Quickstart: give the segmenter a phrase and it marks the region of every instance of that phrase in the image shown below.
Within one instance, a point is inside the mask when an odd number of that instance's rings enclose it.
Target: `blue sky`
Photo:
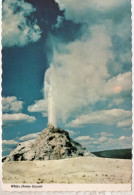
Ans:
[[[2,54],[2,65],[3,73],[2,77],[3,115],[3,126],[2,130],[3,146],[3,155],[7,155],[18,143],[26,140],[36,138],[39,134],[47,125],[48,121],[67,130],[72,138],[79,142],[90,151],[96,151],[110,149],[131,148],[131,135],[132,131],[131,126],[131,31],[131,6],[130,1],[126,0],[93,0],[84,0],[84,2],[80,0],[67,1],[63,0],[26,0],[3,0],[3,6],[2,43],[3,47]]]

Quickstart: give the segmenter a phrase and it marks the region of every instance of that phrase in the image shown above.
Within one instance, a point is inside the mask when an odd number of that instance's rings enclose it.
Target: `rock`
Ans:
[[[52,130],[54,129],[54,126],[50,123],[48,123],[47,128],[47,129]]]
[[[18,144],[17,148],[16,148],[12,151],[11,151],[9,156],[7,156],[5,160],[2,161],[17,161],[26,160],[30,160],[34,159],[35,153],[35,151],[32,151],[31,148],[35,140],[28,140],[30,141],[26,141]]]
[[[69,137],[69,133],[66,131],[60,128],[54,128],[54,126],[50,124],[48,124],[47,128],[43,130],[39,136],[34,140],[31,140],[24,142],[18,144],[17,148],[10,152],[10,154],[2,159],[4,161],[21,161],[44,160],[48,160],[61,159],[74,157],[81,156],[94,156],[90,153],[78,143],[74,141]]]

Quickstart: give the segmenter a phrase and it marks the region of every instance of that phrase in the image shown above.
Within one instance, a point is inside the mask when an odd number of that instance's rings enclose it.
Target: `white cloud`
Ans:
[[[62,16],[58,16],[57,19],[57,23],[56,24],[51,27],[53,28],[59,28],[63,21],[64,17]]]
[[[103,142],[107,141],[107,137],[103,137],[105,136],[99,138],[100,143],[101,142]]]
[[[112,78],[109,80],[108,81],[104,87],[105,89],[105,93],[108,94],[118,94],[122,92],[122,91],[126,91],[131,90],[132,86],[132,73],[130,72],[125,72],[127,73],[117,75],[117,76]]]
[[[30,42],[34,42],[40,39],[40,34],[41,32],[36,20],[35,21],[30,23],[30,19],[28,19],[32,12],[36,11],[35,10],[31,4],[26,2],[23,0],[20,1],[16,0],[5,0],[4,2],[3,0],[2,13],[3,14],[2,21],[2,42],[3,46],[11,47],[12,46],[23,46],[29,43]]]
[[[101,132],[93,134],[96,136],[99,136],[110,137],[114,135],[111,133],[104,132]]]
[[[69,135],[73,136],[73,135],[77,134],[77,133],[71,130],[66,130],[69,134]]]
[[[116,36],[120,37],[119,43],[120,42],[121,44],[120,49],[116,50],[114,46],[113,48],[114,58],[112,62],[112,65],[111,70],[117,74],[121,73],[123,65],[124,64],[131,64],[131,56],[130,47],[132,46],[128,46],[129,41],[130,43],[131,35],[131,24],[130,13],[131,1],[127,0],[92,0],[94,1],[86,0],[83,1],[79,0],[73,0],[75,1],[67,0],[69,1],[63,0],[55,0],[59,5],[60,9],[65,11],[65,16],[66,20],[71,20],[76,23],[82,23],[83,28],[83,32],[84,34],[87,30],[87,26],[91,27],[92,25],[97,24],[103,24],[106,28],[109,35],[113,39],[113,43],[115,41],[114,37]],[[124,13],[123,15],[121,14],[123,11]],[[115,22],[115,17],[116,19],[117,22]],[[124,12],[124,7],[126,11]]]
[[[7,97],[3,97],[2,100],[2,111],[5,112],[10,112],[8,111],[16,112],[20,112],[22,109],[23,105],[23,101],[17,100],[18,99],[14,96],[9,96]]]
[[[81,38],[83,40],[78,40],[73,42],[66,45],[60,45],[58,50],[54,50],[53,60],[50,68],[46,71],[45,78],[45,96],[47,92],[49,98],[51,95],[51,106],[53,102],[53,109],[52,113],[56,116],[56,120],[61,119],[62,121],[66,121],[70,114],[78,112],[81,108],[97,101],[101,99],[104,99],[103,94],[103,89],[106,81],[104,80],[109,78],[109,76],[106,64],[107,64],[109,58],[112,58],[112,53],[110,49],[111,45],[111,40],[109,36],[106,32],[105,26],[101,25],[96,25],[91,28],[91,33],[89,37],[89,32]],[[50,120],[51,124],[53,122]]]
[[[103,143],[107,141],[108,141],[109,138],[105,136],[100,136],[99,138],[95,138],[88,136],[78,136],[80,137],[75,138],[75,140],[80,142],[83,143],[92,143],[96,145],[96,144]]]
[[[103,124],[110,125],[117,124],[118,126],[119,121],[121,121],[126,120],[126,119],[131,117],[132,114],[131,111],[120,109],[114,109],[110,110],[103,110],[90,113],[87,115],[83,115],[74,120],[71,121],[68,125],[68,126],[75,127],[76,127],[87,124]]]
[[[89,136],[80,136],[76,138],[75,139],[75,140],[80,141],[90,140],[94,140],[95,139]]]
[[[117,126],[121,128],[125,128],[132,127],[132,119],[130,117],[130,119],[122,121],[119,121],[117,124]]]
[[[16,122],[22,122],[20,121],[25,122],[32,122],[36,120],[37,119],[33,116],[30,116],[26,114],[21,113],[7,114],[8,113],[2,115],[2,117],[3,124],[4,124]]]
[[[111,133],[103,132],[99,133],[102,135],[100,136],[110,137],[114,135]]]
[[[123,18],[121,17],[120,16],[121,20],[117,25],[114,20],[110,19],[105,19],[103,22],[106,26],[110,36],[113,37],[115,36],[116,37],[114,40],[113,38],[113,47],[114,59],[109,63],[110,71],[116,75],[122,72],[123,69],[126,69],[126,63],[129,67],[131,65],[131,61],[132,57],[130,39],[131,41],[131,21],[130,16],[131,18],[130,11],[131,10],[124,12],[124,14]],[[115,44],[115,39],[117,38],[117,40],[118,44],[119,45]],[[126,5],[126,9],[127,11],[127,7]],[[121,11],[120,12],[121,14]]]
[[[114,106],[121,104],[123,102],[123,98],[117,98],[117,95],[127,91],[131,91],[132,81],[132,72],[127,72],[113,77],[109,74],[107,66],[109,59],[114,59],[112,49],[111,51],[112,43],[111,38],[107,31],[105,25],[92,25],[89,31],[89,27],[80,40],[76,40],[68,44],[60,44],[58,47],[54,47],[53,57],[52,62],[50,68],[46,71],[45,78],[45,94],[48,99],[49,120],[54,126],[60,119],[64,124],[68,118],[73,115],[80,114],[81,111],[86,109],[91,110],[90,105],[94,104],[101,100],[105,101],[108,97],[112,97]],[[59,44],[52,38],[56,45]],[[110,108],[113,105],[109,105]]]
[[[119,136],[119,140],[123,141],[124,140],[127,138],[125,136],[121,136],[120,138]]]
[[[14,145],[18,144],[18,142],[14,140],[3,140],[2,143],[4,145]]]
[[[31,112],[38,112],[42,113],[42,114],[45,118],[48,114],[48,104],[47,100],[42,100],[44,99],[40,100],[36,100],[34,104],[29,106],[28,107],[28,111]]]
[[[80,141],[80,143],[81,143],[83,147],[85,147],[91,151],[91,150],[93,151],[97,151],[114,149],[120,149],[131,148],[132,146],[132,140],[131,136],[122,136],[118,138],[103,137],[97,138],[99,139],[94,138],[94,140],[89,140],[91,141],[86,140],[84,141]]]
[[[115,99],[111,99],[113,100],[109,103],[108,108],[114,107],[119,105],[123,103],[124,101],[124,99],[122,98],[113,98]]]
[[[83,0],[85,1],[77,0],[58,0],[54,0],[58,3],[61,10],[65,10],[65,17],[67,20],[71,20],[77,23],[79,22],[84,23],[89,23],[90,21],[90,13],[93,9],[93,12],[98,11],[103,11],[101,12],[107,11],[114,8],[121,6],[124,6],[129,3],[128,2],[127,0],[93,0],[94,1],[88,0]]]
[[[117,25],[116,26],[115,30],[116,30],[117,35],[124,39],[126,41],[128,41],[128,37],[129,39],[131,35],[131,25],[130,18],[125,15],[124,21],[123,19],[122,22]],[[130,63],[131,59],[131,52],[126,52],[125,55],[121,54],[120,58],[122,58],[122,62],[126,62],[129,61]]]
[[[126,92],[131,91],[132,82],[131,76],[131,72],[124,73],[125,67],[123,70],[123,63],[130,63],[131,59],[131,54],[129,46],[124,49],[123,44],[129,42],[131,27],[129,15],[129,7],[130,3],[126,0],[118,0],[120,1],[112,0],[107,1],[105,0],[96,0],[92,1],[86,0],[83,1],[79,0],[75,1],[56,0],[61,10],[64,10],[65,19],[78,23],[82,23],[80,31],[81,33],[81,37],[77,37],[73,42],[69,43],[60,44],[60,40],[52,37],[49,41],[52,43],[53,55],[50,67],[46,72],[45,77],[45,88],[44,92],[48,100],[48,119],[53,125],[57,125],[59,121],[64,123],[73,116],[74,118],[92,111],[93,107],[97,102],[101,101],[105,102],[105,100],[112,99],[112,103],[109,103],[109,108],[114,107],[114,108],[118,107],[124,100],[122,92]],[[119,19],[118,24],[115,21],[114,16],[119,18],[118,11],[121,7],[119,6],[127,7],[127,10],[124,14],[123,18]],[[115,42],[117,38],[122,44],[120,50]],[[117,55],[120,60],[116,60]],[[111,72],[108,66],[111,66]],[[115,66],[117,62],[119,66]],[[115,71],[112,69],[119,69]],[[108,64],[112,61],[112,63]],[[116,96],[120,95],[120,97]]]
[[[37,136],[41,133],[39,132],[35,133],[34,133],[23,136],[18,139],[21,141],[27,141],[28,140],[37,138]]]

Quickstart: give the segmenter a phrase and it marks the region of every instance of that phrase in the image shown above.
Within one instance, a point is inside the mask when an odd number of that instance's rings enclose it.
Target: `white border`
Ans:
[[[96,192],[103,191],[108,191],[117,192],[121,191],[124,192],[128,191],[128,192],[132,190],[131,188],[131,184],[42,184],[44,185],[38,184],[15,184],[19,187],[10,187],[14,185],[12,184],[3,184],[2,187],[3,191],[14,191],[18,192],[25,191],[45,191],[49,192],[62,191],[63,192],[67,191],[71,192],[73,191],[78,192],[82,191],[83,192],[87,192],[91,191],[93,192],[98,191]]]
[[[132,191],[130,192],[122,192],[125,191],[130,191],[131,189],[131,185],[127,184],[105,184],[107,185],[99,184],[89,184],[91,185],[85,184],[44,184],[42,188],[38,188],[38,194],[43,194],[39,191],[44,191],[46,195],[47,194],[50,194],[48,191],[54,192],[52,194],[74,194],[73,191],[78,192],[80,193],[78,194],[87,194],[86,192],[96,191],[93,193],[90,193],[94,195],[97,194],[97,195],[101,193],[97,192],[98,191],[103,191],[103,194],[110,195],[110,194],[117,195],[133,195],[134,193],[134,175],[133,173],[132,182]],[[0,195],[7,195],[11,194],[20,195],[19,190],[11,188],[11,185],[9,184],[2,184],[2,171],[1,154],[0,156]],[[132,2],[132,35],[133,33],[132,40],[132,51],[134,55],[134,0],[130,1]],[[35,194],[35,190],[36,189],[32,188],[28,191],[31,191],[30,195],[31,194]],[[25,188],[23,188],[23,191],[23,193],[21,189],[22,194],[29,194],[29,193],[24,192],[28,190]],[[0,2],[0,26],[1,24],[1,2],[2,0]],[[0,83],[1,81],[1,76],[2,72],[1,65],[0,67]],[[132,55],[132,62],[134,66],[134,58]],[[2,116],[1,111],[1,103],[0,106],[0,117]],[[9,192],[3,192],[1,188],[2,187],[4,188],[2,189]],[[132,65],[132,69],[133,73],[134,74],[134,68]],[[133,160],[133,171],[134,169],[134,158]],[[2,129],[0,128],[0,134],[2,133]],[[0,144],[2,144],[2,140],[0,138]],[[1,146],[0,148],[0,154],[2,151]],[[133,93],[133,102],[134,100],[134,91]],[[133,84],[134,82],[134,75],[133,76]],[[30,186],[35,185],[33,184],[29,184]],[[0,42],[0,49],[2,48]],[[2,90],[0,86],[0,93],[1,91]],[[0,35],[1,33],[1,27],[0,29]],[[1,127],[1,119],[0,121],[0,125]],[[134,129],[134,123],[133,125],[133,131]],[[133,157],[134,155],[134,149],[133,151]],[[1,100],[1,95],[0,97],[0,102]],[[134,112],[134,107],[133,109],[133,114]],[[133,117],[133,122],[134,120],[134,115]],[[134,137],[134,132],[133,134],[133,139]],[[11,191],[14,191],[12,194]],[[0,52],[0,56],[1,58],[1,54]],[[108,191],[112,191],[111,193]],[[36,186],[38,185],[36,184],[35,184]],[[133,146],[134,148],[134,143]]]

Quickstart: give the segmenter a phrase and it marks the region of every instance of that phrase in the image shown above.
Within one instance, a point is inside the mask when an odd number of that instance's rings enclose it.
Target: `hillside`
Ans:
[[[114,150],[109,150],[94,152],[90,152],[93,154],[99,157],[109,158],[124,159],[132,159],[132,149],[118,149]]]

